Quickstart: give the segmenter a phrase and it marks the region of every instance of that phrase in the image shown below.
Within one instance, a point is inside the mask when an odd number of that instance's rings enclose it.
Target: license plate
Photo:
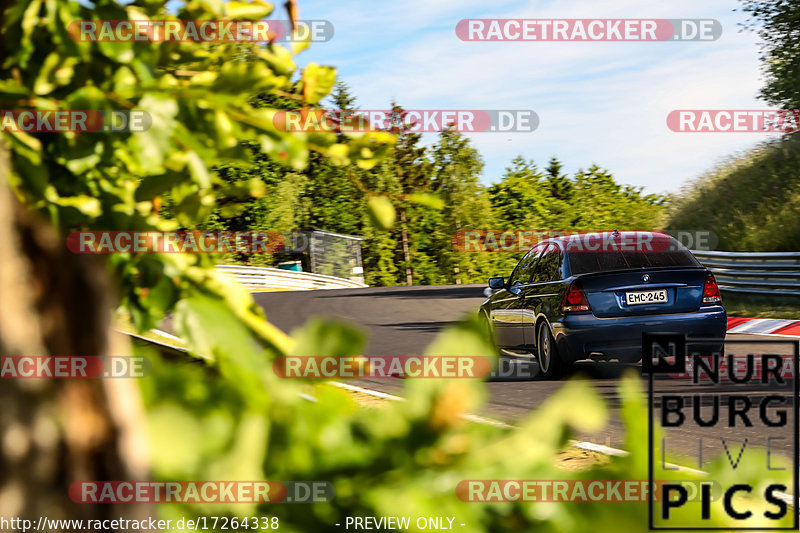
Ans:
[[[667,292],[665,288],[660,290],[647,291],[627,292],[625,294],[627,305],[635,305],[657,303],[667,303]]]

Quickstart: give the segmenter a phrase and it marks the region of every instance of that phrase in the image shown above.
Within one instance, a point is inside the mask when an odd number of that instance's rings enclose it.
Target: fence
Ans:
[[[800,252],[731,252],[709,251],[692,251],[698,260],[713,272],[721,289],[732,292],[771,295],[800,296]]]
[[[217,269],[232,275],[240,282],[252,290],[304,290],[366,287],[367,285],[357,281],[325,275],[305,272],[298,272],[273,268],[231,265],[218,265]]]

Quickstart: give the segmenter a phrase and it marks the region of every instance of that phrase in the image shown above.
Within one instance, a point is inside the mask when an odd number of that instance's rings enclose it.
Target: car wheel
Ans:
[[[537,360],[539,364],[540,375],[548,379],[558,379],[562,374],[564,365],[560,357],[552,335],[546,322],[542,322],[537,336]]]

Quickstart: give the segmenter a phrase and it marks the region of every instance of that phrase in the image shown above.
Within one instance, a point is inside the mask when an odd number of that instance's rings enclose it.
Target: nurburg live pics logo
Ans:
[[[798,442],[798,365],[800,342],[789,340],[760,341],[687,338],[683,335],[667,333],[643,333],[643,371],[648,377],[648,412],[649,484],[661,483],[664,496],[657,502],[649,497],[649,530],[798,530],[799,449]],[[711,485],[702,487],[699,503],[688,503],[687,491],[680,483],[654,479],[654,471],[697,476],[698,472],[667,463],[666,451],[686,452],[688,438],[697,443],[698,465],[702,470],[704,458],[704,446],[718,451],[725,471],[717,478],[721,483],[722,505],[711,506]],[[663,429],[663,437],[654,438],[654,423],[659,423]],[[690,379],[674,380],[673,376],[685,373],[688,369]],[[773,354],[788,345],[791,355]],[[767,352],[755,354],[756,341]],[[725,527],[712,525],[712,519],[726,523]],[[681,428],[681,432],[674,435],[669,432],[669,428]],[[728,369],[740,368],[738,372],[722,370],[725,362]],[[758,486],[748,482],[757,476]]]

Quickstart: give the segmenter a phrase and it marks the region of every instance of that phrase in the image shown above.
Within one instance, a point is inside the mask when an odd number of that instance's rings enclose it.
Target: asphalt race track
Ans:
[[[483,285],[456,285],[452,286],[385,287],[304,291],[268,292],[254,294],[255,301],[264,309],[270,321],[288,333],[314,316],[339,318],[361,325],[369,335],[365,355],[379,356],[420,354],[443,328],[476,311],[483,300]],[[534,379],[493,381],[487,383],[491,399],[480,414],[511,423],[539,405],[564,383]],[[584,362],[576,364],[571,374],[572,379],[590,379],[611,408],[611,422],[601,434],[577,436],[599,444],[622,447],[624,435],[618,416],[619,410],[618,384],[623,373],[634,372],[641,376],[641,365],[623,365],[611,362]],[[704,456],[709,457],[722,451],[719,439],[707,438],[710,433],[696,434],[689,429],[675,428],[667,432],[667,447],[688,456],[697,457],[698,436],[704,436]],[[763,445],[763,427],[757,421],[753,428],[741,427],[715,430],[714,437],[725,437],[732,449],[738,451],[744,438],[748,438],[750,445]],[[788,343],[778,346],[762,342],[770,336],[728,335],[729,340],[739,339],[759,342],[745,346],[750,353],[774,353],[791,356],[792,348]],[[398,395],[403,395],[403,380],[395,378],[353,380],[348,382],[362,387]],[[753,414],[757,417],[758,399],[776,390],[774,384],[739,386],[728,384],[723,392],[736,392],[750,396],[754,404]],[[655,381],[658,392],[673,391],[685,395],[688,380]],[[792,443],[791,415],[790,423],[785,429],[785,440],[771,444],[774,451],[791,451]],[[724,404],[720,409],[720,420],[728,420]]]
[[[408,355],[421,353],[441,329],[471,313],[475,313],[484,299],[481,294],[485,286],[473,285],[449,286],[381,287],[303,291],[268,292],[252,294],[255,300],[266,312],[268,320],[286,332],[305,323],[310,317],[317,316],[343,318],[364,327],[368,335],[368,344],[365,350],[365,355]]]

